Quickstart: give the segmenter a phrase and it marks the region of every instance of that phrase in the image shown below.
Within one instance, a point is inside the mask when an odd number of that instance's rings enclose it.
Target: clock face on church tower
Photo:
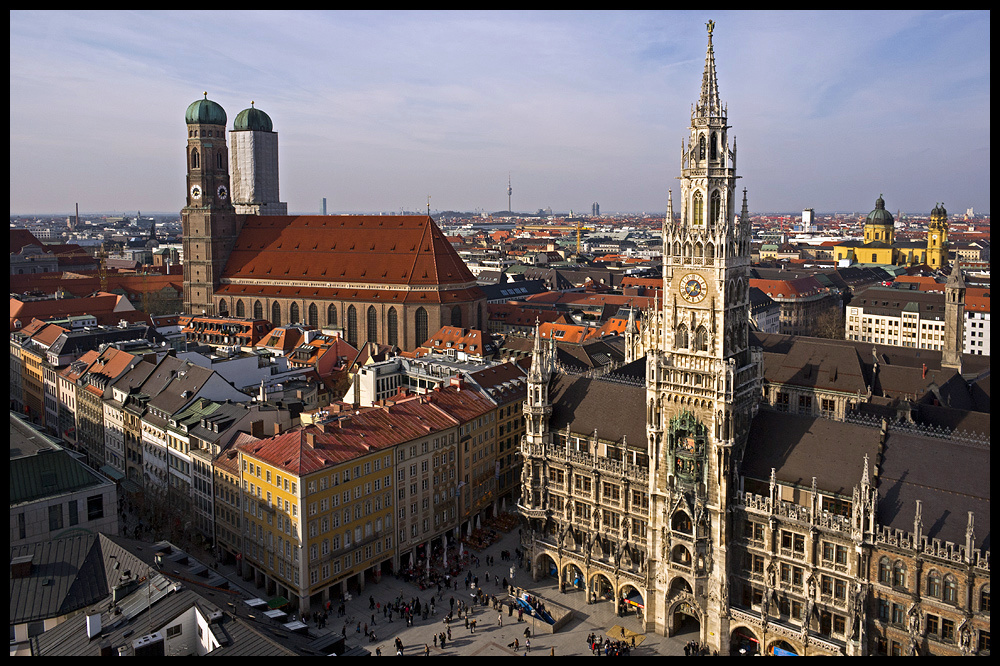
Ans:
[[[706,281],[704,277],[695,273],[690,273],[681,278],[680,285],[681,296],[690,303],[695,304],[700,303],[706,297],[707,289]]]

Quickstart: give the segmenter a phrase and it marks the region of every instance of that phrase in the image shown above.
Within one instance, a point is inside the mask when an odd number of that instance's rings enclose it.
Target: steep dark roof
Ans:
[[[646,449],[645,386],[577,375],[558,374],[554,377],[550,389],[550,396],[553,406],[550,424],[553,431],[560,432],[568,427],[571,432],[589,436],[596,431],[598,438],[611,441],[620,441],[624,436],[629,444]]]
[[[865,455],[869,458],[870,470],[874,466],[878,453],[880,434],[878,429],[815,417],[788,414],[761,409],[753,420],[742,463],[742,474],[761,481],[768,481],[773,467],[778,481],[805,488],[810,488],[815,475],[819,490],[850,497],[854,486],[860,483],[863,475]]]
[[[975,547],[990,550],[990,446],[959,442],[953,438],[936,438],[890,429],[886,442],[879,475],[878,496],[878,520],[880,524],[911,532],[914,528],[916,500],[922,504],[922,531],[929,537],[964,545],[969,511],[975,514]]]

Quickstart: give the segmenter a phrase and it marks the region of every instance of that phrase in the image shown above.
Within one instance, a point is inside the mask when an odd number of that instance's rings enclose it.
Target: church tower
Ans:
[[[945,323],[944,346],[941,363],[943,367],[953,368],[961,372],[964,343],[965,300],[967,286],[961,269],[957,264],[953,269],[945,286]]]
[[[230,197],[229,158],[226,142],[226,113],[220,105],[207,99],[207,92],[205,98],[194,102],[188,107],[185,116],[188,137],[186,154],[187,172],[187,192],[186,205],[181,212],[184,256],[183,265],[184,313],[194,315],[213,315],[217,314],[213,296],[220,283],[220,278],[239,231],[237,216]]]
[[[933,269],[942,269],[948,265],[948,246],[947,239],[948,229],[947,212],[942,204],[937,204],[932,211],[927,236],[927,255],[926,264]]]
[[[271,216],[287,215],[287,204],[279,201],[278,157],[278,138],[269,116],[251,103],[251,107],[242,111],[237,115],[230,133],[231,155],[232,201],[238,214]]]
[[[663,278],[665,298],[650,317],[646,366],[647,438],[649,459],[650,529],[648,533],[649,574],[646,617],[650,628],[669,635],[685,615],[700,623],[701,641],[724,655],[729,651],[727,568],[731,527],[727,510],[736,470],[760,390],[760,354],[752,352],[748,343],[749,302],[750,228],[745,189],[740,214],[736,210],[736,144],[730,147],[726,108],[720,101],[712,40],[714,23],[709,21],[707,53],[700,96],[692,111],[689,140],[682,146],[679,191],[680,219],[674,219],[672,191],[663,230]]]

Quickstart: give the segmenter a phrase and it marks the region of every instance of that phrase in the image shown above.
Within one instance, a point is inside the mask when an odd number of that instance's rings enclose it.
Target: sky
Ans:
[[[713,39],[720,92],[737,145],[737,169],[752,212],[868,212],[881,194],[890,210],[926,214],[940,201],[951,213],[990,210],[990,15],[989,11],[791,12],[486,12],[259,12],[102,12],[10,11],[10,214],[67,214],[78,204],[82,212],[179,212],[185,202],[185,109],[204,94],[224,107],[230,122],[252,103],[271,117],[280,145],[280,195],[291,213],[318,213],[325,196],[328,212],[506,211],[509,178],[512,210],[589,213],[595,201],[603,212],[663,212],[669,188],[677,195],[681,146],[689,137],[691,105],[698,100],[707,47],[706,21],[715,21]]]

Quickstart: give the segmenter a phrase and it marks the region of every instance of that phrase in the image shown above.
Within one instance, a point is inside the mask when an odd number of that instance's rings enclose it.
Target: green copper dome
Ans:
[[[876,201],[876,208],[868,214],[866,223],[872,225],[894,225],[894,219],[892,214],[885,209],[885,203],[881,195]]]
[[[220,125],[225,126],[227,122],[227,117],[223,108],[217,103],[207,99],[207,93],[205,93],[205,98],[194,102],[187,108],[185,115],[185,120],[187,124],[203,124]]]
[[[252,102],[251,107],[240,112],[235,118],[233,128],[234,131],[240,131],[244,130],[272,132],[272,121],[266,113],[254,107]]]

